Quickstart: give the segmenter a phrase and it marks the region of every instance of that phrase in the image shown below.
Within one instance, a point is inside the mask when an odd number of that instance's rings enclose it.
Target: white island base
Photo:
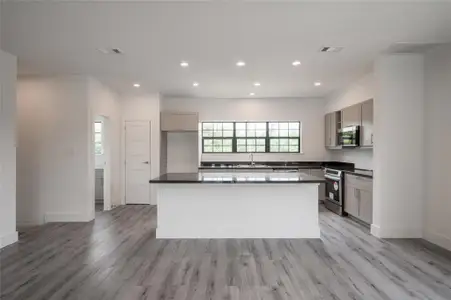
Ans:
[[[156,233],[156,238],[171,239],[208,239],[231,238],[284,238],[288,239],[309,238],[320,238],[320,233],[318,217],[318,183],[299,183],[277,184],[265,183],[247,184],[173,183],[171,184],[158,184],[158,225]]]

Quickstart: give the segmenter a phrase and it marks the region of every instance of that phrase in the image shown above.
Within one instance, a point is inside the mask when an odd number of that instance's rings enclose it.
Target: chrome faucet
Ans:
[[[254,160],[254,154],[252,153],[250,153],[249,157],[250,155],[250,165],[253,166],[255,165]]]

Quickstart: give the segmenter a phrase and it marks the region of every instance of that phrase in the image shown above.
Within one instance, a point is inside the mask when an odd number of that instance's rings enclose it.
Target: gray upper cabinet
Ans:
[[[345,127],[352,126],[361,125],[361,104],[357,104],[343,109],[342,112],[342,126]]]
[[[366,101],[361,104],[361,143],[360,143],[362,147],[372,147],[373,145],[373,107],[374,103],[373,99],[371,99]]]
[[[166,112],[161,112],[161,131],[175,132],[186,131],[198,131],[199,122],[199,118],[198,113],[192,112]]]
[[[333,148],[338,146],[338,142],[337,135],[341,112],[333,112],[325,115],[325,146],[329,148]]]
[[[326,147],[330,147],[331,145],[331,117],[332,113],[330,113],[325,115],[325,145]]]

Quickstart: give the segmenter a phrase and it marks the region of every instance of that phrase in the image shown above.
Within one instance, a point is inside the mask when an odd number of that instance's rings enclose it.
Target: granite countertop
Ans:
[[[320,169],[326,167],[330,167],[342,169],[354,169],[354,164],[350,163],[346,163],[334,161],[285,161],[259,161],[255,162],[255,166],[250,167],[250,162],[246,161],[241,161],[230,162],[219,161],[215,162],[203,162],[199,168],[199,170],[224,169],[242,169],[246,170],[255,169],[265,170],[263,169],[273,170],[277,169],[278,170],[289,169],[287,170],[298,169]]]
[[[204,173],[200,172],[198,173],[170,173],[162,175],[149,181],[151,183],[189,183],[202,184],[204,183],[209,184],[213,183],[224,184],[257,184],[261,183],[270,184],[282,184],[321,183],[325,182],[324,179],[302,173],[285,172],[279,172],[275,173],[271,172],[265,173],[261,173],[243,172],[239,173],[235,172],[230,174],[226,173]]]
[[[354,170],[344,170],[345,173],[353,175],[360,176],[373,179],[373,171],[371,170],[355,168]]]
[[[291,166],[287,165],[275,166],[261,165],[257,164],[254,166],[247,166],[243,164],[244,165],[223,165],[207,166],[203,166],[199,167],[199,170],[223,169],[231,169],[235,170],[237,169],[250,170],[254,169],[267,170],[281,169],[281,170],[285,169],[289,170],[298,169],[303,169],[322,168],[319,166],[315,166],[311,167],[307,166]]]

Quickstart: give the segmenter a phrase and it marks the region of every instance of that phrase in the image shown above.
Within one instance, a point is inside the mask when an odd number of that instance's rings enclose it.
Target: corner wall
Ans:
[[[94,78],[88,78],[89,122],[88,126],[92,129],[92,125],[95,121],[97,116],[101,116],[107,118],[106,123],[108,127],[104,133],[106,142],[107,140],[105,151],[110,160],[110,165],[105,168],[104,182],[111,182],[111,190],[105,196],[105,200],[109,193],[111,197],[111,204],[116,206],[121,204],[122,185],[121,149],[122,122],[121,105],[119,96]],[[94,140],[93,130],[90,130],[89,133],[89,145],[88,154],[90,158],[89,164],[90,178],[88,183],[90,187],[91,199],[95,199],[95,185],[91,186],[95,181],[94,177],[95,161]]]
[[[382,56],[375,64],[376,94],[374,105],[374,134],[376,141],[374,148],[373,221],[371,233],[382,238],[421,238],[423,226],[424,179],[424,59],[422,54],[395,54]]]
[[[90,192],[87,182],[89,174],[88,159],[90,121],[88,115],[88,83],[87,78],[73,76],[52,78],[32,77],[19,78],[18,85],[18,125],[17,216],[19,225],[32,225],[53,222],[89,221],[92,217],[90,206]]]
[[[18,235],[16,229],[16,147],[17,143],[16,138],[16,95],[17,61],[15,57],[0,50],[0,248],[4,247],[17,241]]]
[[[426,54],[425,67],[425,101],[424,105],[425,113],[425,179],[424,183],[426,189],[425,194],[424,217],[424,238],[451,251],[451,196],[449,189],[451,182],[451,161],[450,157],[451,145],[451,45],[447,45],[433,50]]]

